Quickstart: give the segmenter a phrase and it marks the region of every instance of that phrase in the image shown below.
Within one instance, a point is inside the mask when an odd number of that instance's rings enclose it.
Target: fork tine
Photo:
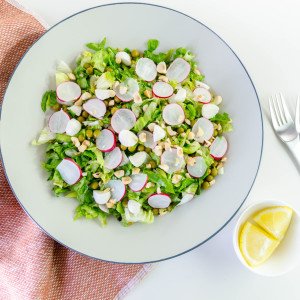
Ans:
[[[275,96],[278,109],[282,123],[283,124],[285,124],[287,122],[285,116],[284,117],[284,112],[282,102],[282,98],[279,98],[278,94],[275,95]]]
[[[270,97],[269,100],[269,104],[271,117],[273,125],[273,126],[276,130],[277,126],[278,128],[279,126],[276,116],[275,115],[274,107],[273,109],[274,103],[272,97]]]
[[[280,93],[281,101],[285,116],[286,121],[289,123],[289,122],[293,122],[293,121],[290,114],[285,101],[283,97],[282,93]]]
[[[299,135],[300,131],[300,105],[299,92],[298,94],[296,106],[295,122],[297,132],[298,132]]]
[[[273,96],[271,96],[272,101],[273,105],[273,109],[277,120],[278,126],[282,126],[283,124],[283,123],[280,118],[277,106],[276,107],[276,102]]]

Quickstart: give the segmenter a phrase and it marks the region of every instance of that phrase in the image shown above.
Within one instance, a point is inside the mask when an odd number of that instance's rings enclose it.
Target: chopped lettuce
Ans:
[[[56,134],[50,131],[48,127],[48,126],[42,130],[40,135],[38,139],[39,140],[33,140],[31,144],[35,146],[45,144],[52,140],[55,140],[56,136]]]
[[[141,209],[140,211],[137,215],[131,214],[127,207],[124,211],[125,211],[124,216],[127,223],[130,222],[140,222],[149,224],[154,222],[154,216],[152,210],[145,211],[147,210]]]
[[[155,102],[151,102],[143,116],[140,117],[135,124],[133,131],[138,132],[145,128],[154,118],[153,119],[153,114],[157,106],[157,103]]]
[[[68,78],[67,74],[60,72],[58,73],[56,73],[56,86],[57,86],[62,83],[66,81],[69,81],[69,76]]]
[[[97,80],[97,88],[100,89],[111,89],[115,80],[114,76],[112,72],[104,72]]]
[[[57,100],[56,96],[56,92],[51,90],[44,93],[41,104],[41,107],[44,113],[49,107],[51,107],[56,104]]]

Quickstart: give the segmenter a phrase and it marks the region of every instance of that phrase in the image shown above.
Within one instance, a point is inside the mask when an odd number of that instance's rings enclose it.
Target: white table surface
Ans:
[[[170,7],[185,13],[201,21],[223,38],[234,50],[246,67],[256,87],[263,110],[264,126],[264,147],[262,160],[258,176],[251,192],[242,209],[254,201],[268,199],[283,200],[292,204],[300,211],[300,202],[298,190],[300,177],[285,149],[273,133],[269,119],[267,101],[270,94],[281,91],[287,98],[290,107],[294,112],[296,96],[300,85],[300,14],[300,2],[296,0],[249,0],[245,1],[235,0],[194,0],[166,0],[164,1],[146,1],[151,3]],[[127,300],[154,299],[242,299],[246,300],[255,299],[300,299],[300,267],[286,275],[272,278],[258,276],[250,272],[240,263],[235,255],[232,243],[232,230],[239,214],[218,234],[202,246],[182,256],[157,264],[150,274],[127,296]],[[19,2],[39,15],[51,26],[66,17],[83,9],[102,4],[121,1],[73,0],[19,0]]]

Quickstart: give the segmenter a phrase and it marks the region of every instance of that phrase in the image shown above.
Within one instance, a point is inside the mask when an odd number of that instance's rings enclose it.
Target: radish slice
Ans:
[[[79,117],[80,116],[82,111],[82,107],[81,106],[73,105],[69,107],[68,106],[68,110],[72,111],[75,115]]]
[[[101,211],[103,211],[103,212],[108,214],[109,212],[109,210],[106,205],[103,205],[99,204],[98,206]]]
[[[136,80],[132,78],[127,78],[126,80],[118,85],[114,86],[114,88],[113,88],[116,94],[117,98],[124,102],[131,102],[129,101],[133,100],[134,96],[139,90],[139,86]],[[122,86],[127,88],[127,90],[125,94],[120,93],[120,87],[122,87]]]
[[[148,203],[151,207],[159,209],[166,208],[170,205],[171,201],[171,199],[169,195],[162,193],[158,194],[152,194],[148,199]]]
[[[114,91],[106,89],[96,89],[95,92],[96,97],[101,100],[105,100],[114,96]]]
[[[94,117],[98,119],[102,119],[106,112],[106,107],[105,103],[101,100],[97,98],[94,98],[87,101],[87,102],[83,104],[83,109],[88,113]]]
[[[214,131],[214,127],[212,122],[205,118],[199,118],[197,122],[194,125],[192,129],[192,131],[195,135],[195,140],[200,143],[204,142],[204,140],[210,140],[213,135]]]
[[[166,105],[163,110],[162,115],[163,118],[166,123],[172,126],[175,126],[180,124],[184,122],[185,118],[185,114],[183,109],[179,104],[175,103],[171,103],[171,104]]]
[[[139,135],[142,133],[145,133],[146,135],[146,141],[144,142],[144,146],[152,149],[158,144],[154,141],[153,136],[154,135],[150,132],[148,131],[144,131],[144,130],[140,132]]]
[[[66,134],[70,136],[74,136],[75,135],[81,130],[81,124],[78,120],[74,119],[72,119],[68,121],[66,128]]]
[[[219,137],[216,137],[216,138],[213,142],[210,147],[210,154],[213,158],[217,159],[221,159],[225,154],[228,148],[228,143],[225,137],[223,136]]]
[[[166,136],[166,132],[163,128],[158,125],[155,125],[154,127],[153,134],[153,138],[154,142],[156,142],[162,139]]]
[[[196,156],[195,158],[194,156],[195,161],[196,161],[194,165],[193,166],[189,166],[188,164],[187,169],[188,173],[193,177],[198,178],[202,177],[206,172],[207,168],[207,166],[204,159],[200,156]]]
[[[128,162],[129,164],[129,160],[127,156],[123,150],[122,152],[123,158],[121,163],[120,166],[123,166],[127,164]]]
[[[116,55],[116,58],[121,58],[123,64],[127,65],[125,66],[130,66],[131,64],[131,58],[129,54],[125,52],[121,51],[120,53],[119,51]]]
[[[210,86],[209,86],[203,82],[199,81],[197,81],[196,79],[195,84],[197,87],[202,87],[208,90],[210,89]]]
[[[119,134],[118,138],[121,144],[126,147],[131,147],[137,144],[138,140],[138,137],[132,132],[128,130],[121,130],[121,132]]]
[[[129,200],[127,206],[128,204],[128,208],[129,212],[130,212],[135,215],[139,214],[139,213],[141,209],[141,204],[134,200]]]
[[[96,203],[99,204],[106,204],[111,197],[111,193],[110,191],[106,192],[104,191],[94,190],[93,193],[93,197]]]
[[[170,174],[183,168],[185,164],[184,158],[178,155],[177,153],[177,149],[173,148],[172,149],[164,151],[162,155],[161,156],[161,165],[167,165],[169,168],[165,171],[169,174]]]
[[[119,147],[117,147],[112,150],[112,151],[106,153],[104,161],[104,164],[105,168],[110,169],[114,169],[118,167],[121,163],[123,158],[122,153]]]
[[[144,151],[140,151],[142,152],[138,152],[133,155],[129,157],[130,162],[136,167],[139,167],[145,163],[149,162],[151,159],[149,155]]]
[[[190,193],[188,193],[184,195],[183,196],[180,203],[176,206],[179,206],[185,204],[192,200],[194,198],[194,194]]]
[[[75,101],[79,99],[81,95],[81,89],[79,85],[77,83],[69,81],[65,81],[58,85],[56,89],[56,95],[59,100],[63,102],[66,102]]]
[[[105,185],[106,188],[110,188],[111,190],[110,189],[111,194],[111,198],[116,199],[117,203],[118,202],[125,196],[126,191],[126,187],[124,183],[120,180],[109,180]]]
[[[154,95],[159,98],[168,98],[172,96],[174,92],[174,90],[172,86],[168,83],[164,82],[156,82],[153,86],[152,90]]]
[[[210,92],[206,89],[202,87],[198,87],[193,90],[194,100],[199,102],[202,103],[206,104],[211,102],[212,98],[212,96]]]
[[[67,184],[72,185],[76,184],[80,179],[82,177],[82,173],[81,169],[78,164],[73,161],[73,160],[68,158],[64,158],[58,165],[56,168],[60,174],[62,178]]]
[[[169,81],[175,80],[178,84],[179,83],[185,80],[188,76],[190,72],[191,68],[190,64],[184,59],[180,57],[179,57],[175,59],[169,67],[167,71],[166,76],[168,77]]]
[[[183,102],[184,102],[186,97],[187,91],[183,88],[179,88],[181,89],[178,89],[177,93],[172,95],[169,100],[170,103]]]
[[[209,103],[211,104],[204,104],[202,108],[202,116],[208,119],[210,119],[214,117],[219,111],[219,107],[217,105],[213,104]]]
[[[136,118],[135,114],[131,110],[124,108],[120,109],[118,109],[113,115],[111,119],[111,125],[114,131],[117,133],[124,129],[128,130],[132,129],[135,125],[137,119]]]
[[[103,129],[100,133],[96,140],[96,145],[99,150],[103,152],[107,152],[111,151],[115,148],[116,144],[116,139],[114,133],[109,129]]]
[[[131,175],[131,177],[132,181],[129,183],[129,187],[132,191],[137,192],[143,190],[146,185],[148,180],[148,176],[145,174],[140,173],[142,174],[137,174]]]
[[[156,65],[151,59],[147,58],[141,58],[137,61],[135,70],[138,76],[145,80],[145,81],[150,82],[154,80],[156,78],[157,74],[157,70]]]
[[[48,126],[51,132],[58,133],[63,133],[66,131],[67,125],[70,119],[71,119],[69,115],[65,112],[63,110],[59,110],[61,111],[55,112],[50,116],[48,123]]]

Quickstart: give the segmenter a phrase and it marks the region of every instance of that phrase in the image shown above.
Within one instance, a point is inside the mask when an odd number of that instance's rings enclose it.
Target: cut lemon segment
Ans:
[[[265,232],[260,228],[254,225],[247,221],[240,234],[239,245],[242,254],[247,263],[252,267],[256,267],[260,265],[266,261],[271,255],[279,244],[279,241],[275,239]]]
[[[282,206],[277,206],[273,207],[270,207],[259,211],[253,216],[253,220],[259,225],[266,231],[278,240],[282,240],[290,224],[293,215],[293,211],[290,207]]]

